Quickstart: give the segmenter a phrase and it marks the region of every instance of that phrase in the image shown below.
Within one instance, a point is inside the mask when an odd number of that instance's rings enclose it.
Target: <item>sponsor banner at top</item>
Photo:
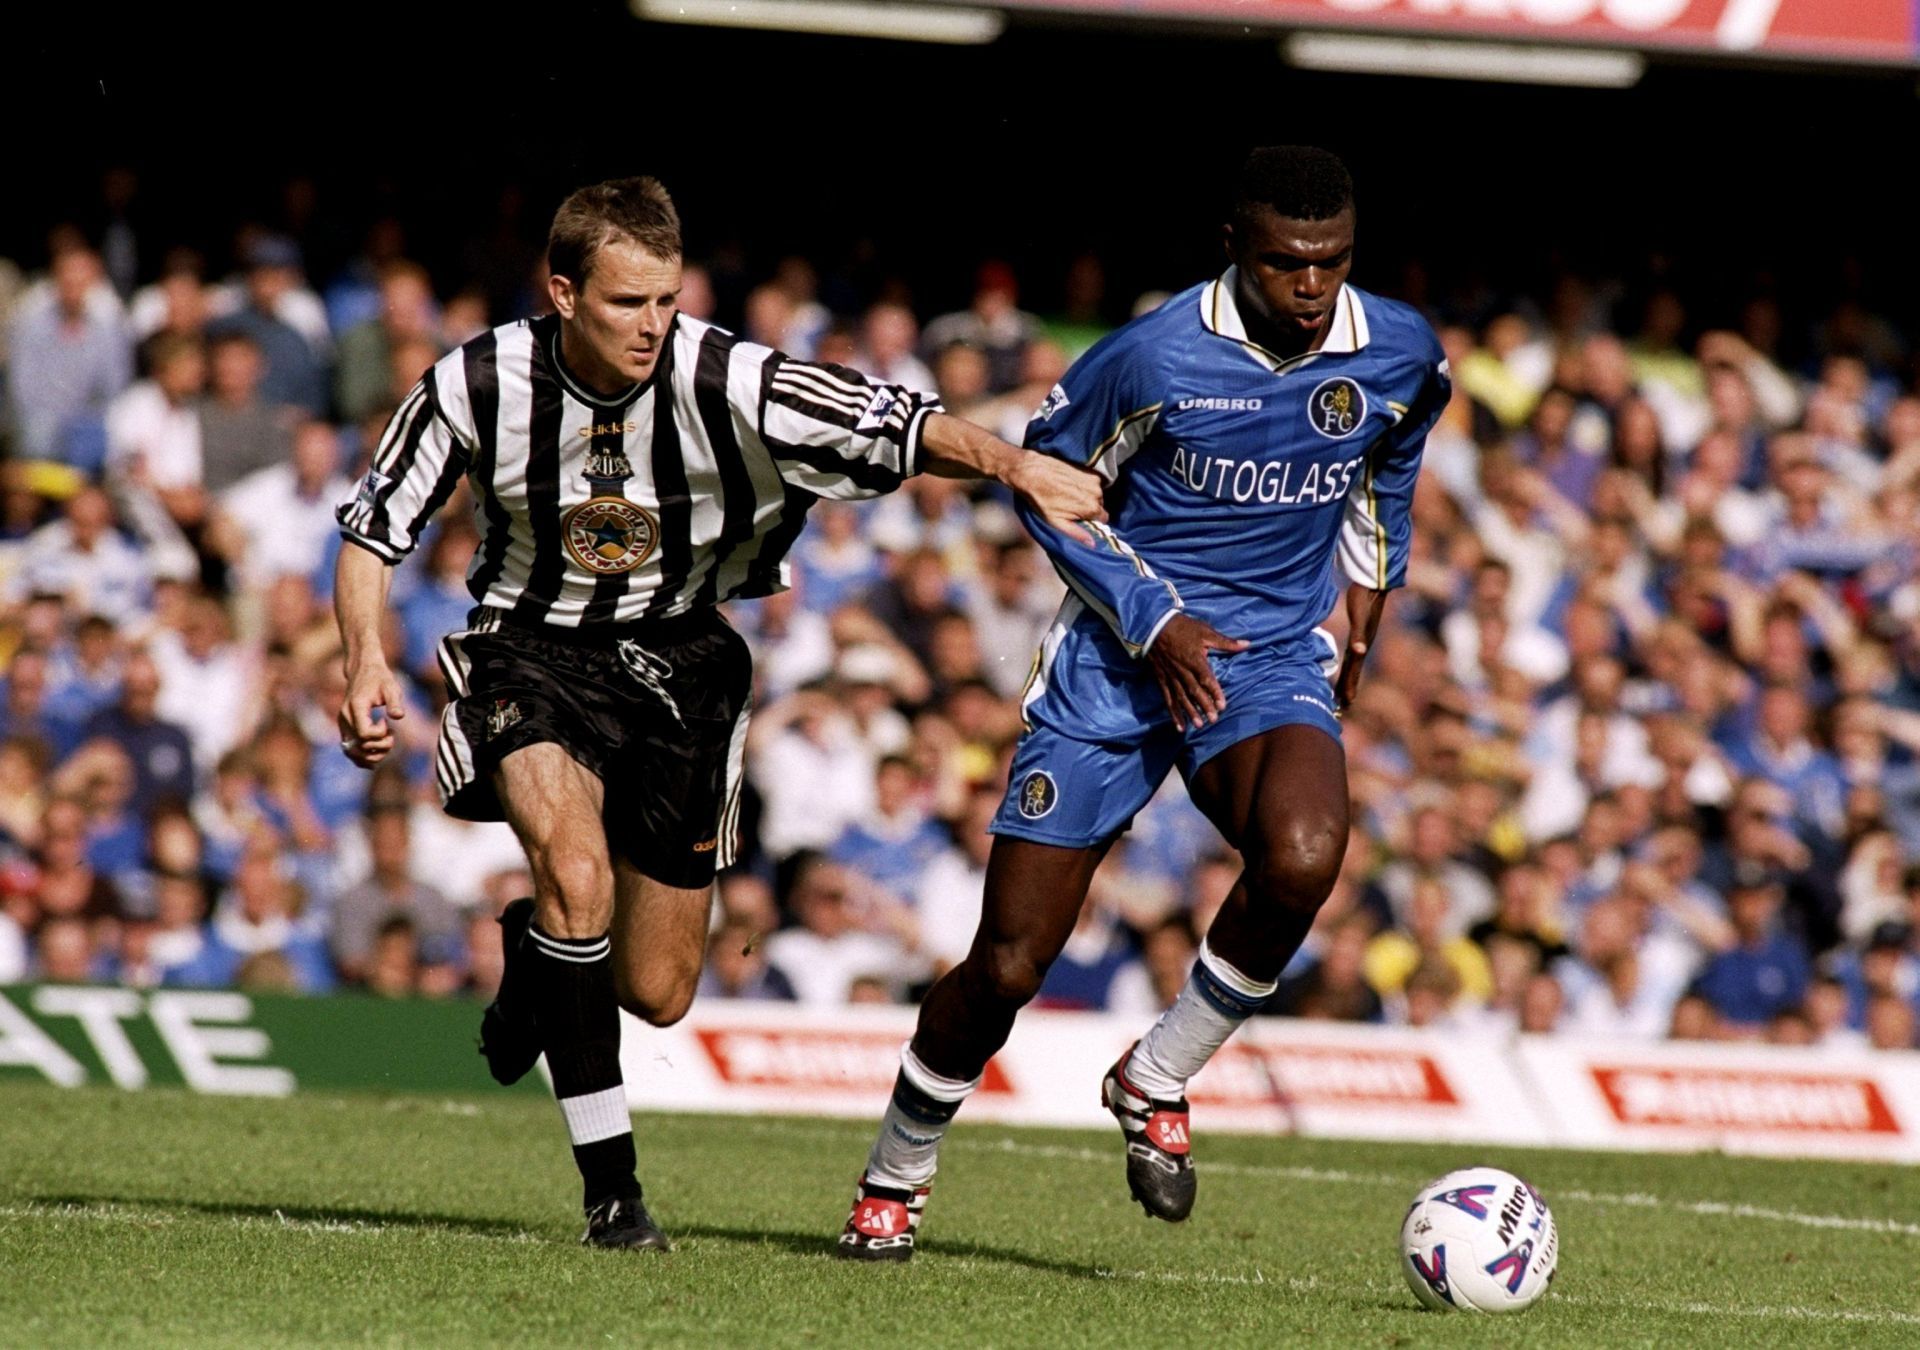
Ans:
[[[1916,39],[1916,0],[999,0],[1014,7],[1080,11],[1143,18],[1215,18],[1240,24],[1394,31],[1426,34],[1593,44],[1865,63],[1917,63],[1920,41]]]

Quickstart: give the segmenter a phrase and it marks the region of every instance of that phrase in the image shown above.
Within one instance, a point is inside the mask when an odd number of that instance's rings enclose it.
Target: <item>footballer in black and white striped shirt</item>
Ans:
[[[505,977],[482,1022],[482,1052],[498,1080],[516,1082],[544,1052],[584,1184],[588,1244],[665,1248],[642,1203],[619,1057],[619,1007],[662,1026],[687,1011],[702,967],[712,876],[733,858],[751,677],[748,650],[715,608],[720,601],[771,594],[789,584],[787,556],[812,501],[882,495],[919,471],[1000,479],[1061,528],[1087,539],[1077,522],[1104,519],[1099,479],[1060,460],[1012,447],[907,388],[876,383],[847,368],[801,362],[676,312],[682,259],[678,213],[659,182],[635,177],[580,189],[558,208],[547,247],[554,314],[488,331],[436,363],[396,412],[354,497],[337,511],[344,539],[335,590],[349,683],[340,718],[344,752],[365,768],[391,753],[401,700],[378,637],[392,573],[463,478],[471,484],[482,541],[467,576],[475,610],[439,652],[451,699],[442,715],[436,769],[445,807],[457,817],[510,821],[527,852],[536,894],[504,910]]]

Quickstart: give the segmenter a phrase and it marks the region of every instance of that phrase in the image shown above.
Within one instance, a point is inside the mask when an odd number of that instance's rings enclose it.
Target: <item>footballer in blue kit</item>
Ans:
[[[1224,237],[1229,268],[1100,341],[1051,392],[1027,428],[1027,446],[1094,469],[1106,483],[1107,518],[1076,539],[1028,510],[1021,516],[1070,589],[1042,645],[1022,701],[1026,726],[995,823],[980,929],[968,956],[929,991],[838,1250],[845,1256],[877,1260],[910,1258],[944,1131],[1069,937],[1098,862],[1176,766],[1196,803],[1241,853],[1245,870],[1207,932],[1187,986],[1151,1029],[1104,1075],[1101,1100],[1123,1128],[1129,1188],[1151,1216],[1184,1220],[1196,1197],[1186,1082],[1269,996],[1335,881],[1346,848],[1349,802],[1338,714],[1352,695],[1387,592],[1403,583],[1410,551],[1412,498],[1426,436],[1451,397],[1447,365],[1433,330],[1413,308],[1348,285],[1356,223],[1350,177],[1326,150],[1274,146],[1247,159]],[[1322,625],[1345,593],[1349,626],[1345,656]]]
[[[1076,544],[1030,513],[1023,517],[1072,588],[1039,654],[1022,705],[1030,731],[1021,744],[995,834],[1079,848],[1121,834],[1174,764],[1188,777],[1220,750],[1271,728],[1298,722],[1340,736],[1331,678],[1340,658],[1331,636],[1318,625],[1337,601],[1336,571],[1369,590],[1399,585],[1406,565],[1412,489],[1424,435],[1447,398],[1439,346],[1426,322],[1408,307],[1342,285],[1333,301],[1322,346],[1288,359],[1251,340],[1235,297],[1237,272],[1225,277],[1188,290],[1096,346],[1067,374],[1028,429],[1027,445],[1094,468],[1111,484],[1108,526],[1094,526],[1095,547]],[[1184,613],[1240,640],[1245,649],[1215,649],[1211,661],[1227,707],[1217,718],[1194,716],[1201,707],[1177,687],[1172,705],[1142,658],[1171,619]]]

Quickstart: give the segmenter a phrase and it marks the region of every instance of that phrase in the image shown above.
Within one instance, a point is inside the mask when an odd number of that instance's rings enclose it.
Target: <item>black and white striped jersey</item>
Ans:
[[[677,317],[650,380],[612,398],[587,390],[567,372],[559,356],[559,319],[553,315],[493,329],[440,360],[413,389],[389,425],[356,496],[336,512],[344,538],[398,564],[464,475],[472,484],[481,542],[466,578],[475,600],[526,621],[569,627],[670,616],[724,600],[770,594],[788,586],[787,555],[814,500],[869,497],[891,491],[919,469],[921,429],[938,402],[904,387],[878,384],[846,368],[804,363],[685,315]]]

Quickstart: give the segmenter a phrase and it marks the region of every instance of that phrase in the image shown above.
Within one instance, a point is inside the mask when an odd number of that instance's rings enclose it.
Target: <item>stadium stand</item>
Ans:
[[[1427,450],[1410,586],[1396,598],[1346,733],[1358,821],[1342,878],[1271,1011],[1307,1017],[1485,1029],[1913,1047],[1920,996],[1920,414],[1907,335],[1858,300],[1791,323],[1758,277],[1725,321],[1703,322],[1685,290],[1567,272],[1532,294],[1428,297],[1458,390]],[[308,271],[312,240],[233,222],[232,271],[142,237],[138,256],[166,259],[151,278],[115,266],[129,240],[59,228],[42,255],[0,265],[6,399],[0,520],[0,978],[452,996],[486,994],[499,969],[494,913],[528,884],[507,829],[449,821],[436,807],[431,737],[442,692],[433,647],[469,604],[461,579],[476,542],[463,491],[398,578],[391,648],[412,684],[400,762],[366,777],[339,756],[333,717],[342,686],[329,606],[333,518],[388,411],[431,360],[485,325],[531,311],[538,273],[430,276],[406,256],[402,221],[383,220],[337,269]],[[1002,499],[927,477],[877,504],[822,504],[796,553],[793,591],[732,609],[759,665],[744,862],[720,882],[711,988],[744,998],[905,1002],[967,947],[980,897],[986,820],[1003,782],[1029,659],[1061,590]],[[793,351],[936,386],[949,407],[1012,437],[1076,353],[1137,305],[1102,293],[1098,256],[1074,258],[1060,313],[1030,314],[1014,267],[986,261],[971,303],[950,313],[917,312],[899,277],[850,278],[800,257],[691,267],[686,308]],[[1052,1007],[1149,1011],[1176,989],[1236,866],[1174,781],[1109,859],[1042,1001]]]

